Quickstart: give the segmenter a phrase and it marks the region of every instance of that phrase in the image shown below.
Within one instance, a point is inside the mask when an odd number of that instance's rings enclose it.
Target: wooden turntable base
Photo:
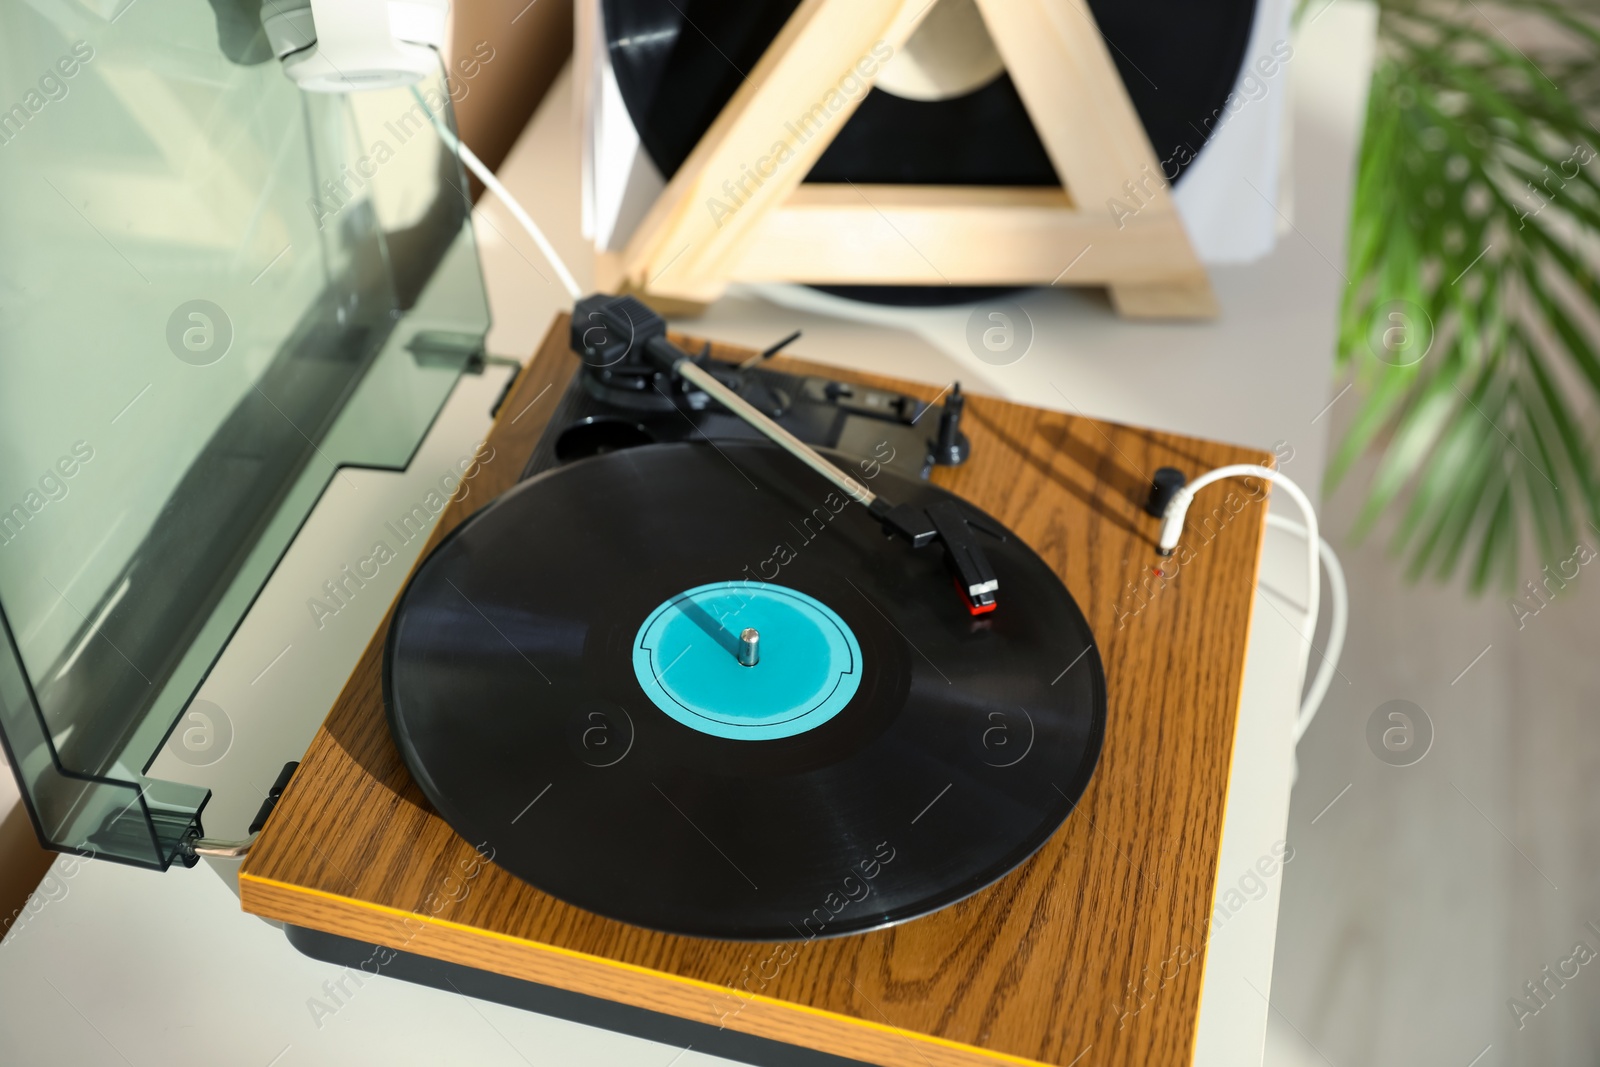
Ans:
[[[970,396],[964,421],[973,456],[962,468],[936,470],[932,479],[1003,521],[1059,573],[1095,630],[1108,684],[1107,728],[1098,770],[1076,811],[1037,854],[991,887],[941,912],[875,933],[782,945],[718,942],[658,934],[595,916],[551,898],[479,858],[430,808],[390,740],[381,699],[380,666],[387,620],[366,650],[239,874],[244,910],[299,927],[569,991],[696,1023],[707,1035],[734,1032],[883,1067],[970,1067],[1000,1063],[1089,1067],[1185,1065],[1192,1061],[1230,762],[1265,514],[1264,493],[1224,482],[1198,494],[1178,575],[1154,551],[1158,523],[1141,509],[1153,471],[1168,464],[1192,474],[1227,463],[1269,463],[1266,453]],[[493,451],[464,502],[452,502],[433,531],[432,545],[490,497],[512,487],[578,365],[562,316],[511,388],[487,440]],[[939,389],[779,359],[774,364],[933,398]],[[739,361],[750,352],[714,345],[715,358]],[[1162,989],[1152,1000],[1149,976],[1158,972]]]

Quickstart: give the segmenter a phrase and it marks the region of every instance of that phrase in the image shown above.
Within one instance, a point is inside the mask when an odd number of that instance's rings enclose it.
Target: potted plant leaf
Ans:
[[[1348,287],[1342,311],[1339,358],[1364,400],[1329,466],[1330,490],[1370,450],[1379,454],[1354,532],[1358,538],[1383,523],[1410,577],[1464,575],[1475,592],[1497,582],[1514,587],[1529,536],[1542,560],[1566,559],[1579,541],[1600,544],[1600,484],[1596,480],[1595,428],[1600,372],[1595,343],[1600,316],[1600,285],[1594,273],[1600,231],[1599,134],[1589,120],[1600,79],[1600,24],[1583,8],[1532,0],[1486,5],[1399,0],[1382,4],[1379,43],[1350,226]]]

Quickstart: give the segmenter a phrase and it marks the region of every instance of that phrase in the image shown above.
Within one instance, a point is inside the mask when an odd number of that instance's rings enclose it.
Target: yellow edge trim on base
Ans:
[[[740,993],[731,986],[722,986],[596,955],[404,910],[390,906],[358,900],[327,891],[295,885],[240,870],[239,880],[278,888],[292,893],[312,896],[394,917],[420,919],[423,923],[587,962],[616,968],[649,977],[721,994],[731,993],[740,999],[836,1021],[886,1034],[940,1046],[1026,1067],[1052,1067],[1040,1061],[980,1048],[968,1044],[857,1018],[828,1010],[758,994]]]
[[[1224,876],[1221,860],[1228,827],[1227,816],[1232,797],[1233,773],[1240,764],[1238,753],[1241,732],[1239,726],[1244,696],[1244,677],[1256,614],[1256,601],[1260,594],[1260,583],[1268,527],[1267,516],[1270,503],[1272,482],[1268,480],[1263,498],[1253,503],[1260,508],[1260,527],[1252,585],[1253,593],[1248,602],[1244,642],[1242,646],[1238,698],[1235,705],[1229,772],[1224,788],[1222,816],[1218,831],[1217,863],[1207,913],[1199,989],[1196,995],[1196,1007],[1191,1039],[1191,1050],[1198,1050],[1206,977],[1212,961],[1210,942],[1215,933],[1212,923]],[[1269,1024],[1271,1007],[1268,1003]]]

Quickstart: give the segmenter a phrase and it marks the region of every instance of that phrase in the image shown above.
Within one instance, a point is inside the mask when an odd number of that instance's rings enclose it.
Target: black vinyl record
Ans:
[[[798,5],[798,0],[602,0],[606,40],[620,92],[646,151],[665,178],[673,176]],[[932,101],[910,100],[874,88],[815,165],[806,180],[828,182],[996,185],[1059,185],[1059,181],[1009,75],[1004,75],[963,95]],[[1089,0],[1090,8],[1169,181],[1178,179],[1214,129],[1239,75],[1253,25],[1257,0],[1147,0],[1141,4]]]
[[[1055,574],[1018,538],[983,540],[1000,585],[998,611],[969,615],[936,546],[920,549],[887,539],[874,519],[793,458],[764,443],[646,445],[557,467],[514,488],[455,530],[416,571],[397,609],[385,649],[384,690],[392,735],[422,791],[456,831],[518,877],[570,904],[642,927],[697,937],[787,942],[857,932],[909,919],[958,901],[1004,875],[1035,852],[1070,813],[1095,769],[1104,731],[1106,686],[1088,623]],[[682,593],[710,583],[807,600],[849,635],[850,687],[829,693],[831,716],[771,738],[713,736],[649,694],[643,684],[679,666],[640,667],[652,621]],[[879,471],[870,486],[895,501],[927,505],[950,494]],[[781,644],[760,663],[781,664]],[[748,675],[763,686],[782,675]]]

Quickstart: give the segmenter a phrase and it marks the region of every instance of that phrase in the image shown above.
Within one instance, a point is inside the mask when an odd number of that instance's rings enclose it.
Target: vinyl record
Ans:
[[[1001,587],[999,610],[977,618],[968,613],[936,546],[920,549],[887,539],[874,519],[793,458],[763,443],[647,445],[571,463],[524,482],[457,528],[417,570],[399,604],[385,650],[384,693],[393,737],[423,792],[454,829],[510,872],[567,903],[641,927],[706,938],[791,941],[859,932],[922,915],[976,892],[1032,855],[1068,815],[1092,775],[1104,733],[1105,681],[1088,625],[1054,572],[1017,538],[983,540]],[[879,470],[871,487],[898,502],[929,504],[949,494]],[[740,639],[759,629],[757,663],[739,663]]]
[[[602,0],[606,42],[621,95],[646,151],[665,178],[673,176],[796,8],[796,0]],[[806,180],[832,182],[998,185],[1058,185],[1059,181],[1009,76],[1002,72],[970,91],[938,99],[913,99],[874,87],[816,164]],[[1168,179],[1177,179],[1202,147],[1238,77],[1253,26],[1256,0],[1151,0],[1136,5],[1107,0],[1089,0],[1090,7]]]

